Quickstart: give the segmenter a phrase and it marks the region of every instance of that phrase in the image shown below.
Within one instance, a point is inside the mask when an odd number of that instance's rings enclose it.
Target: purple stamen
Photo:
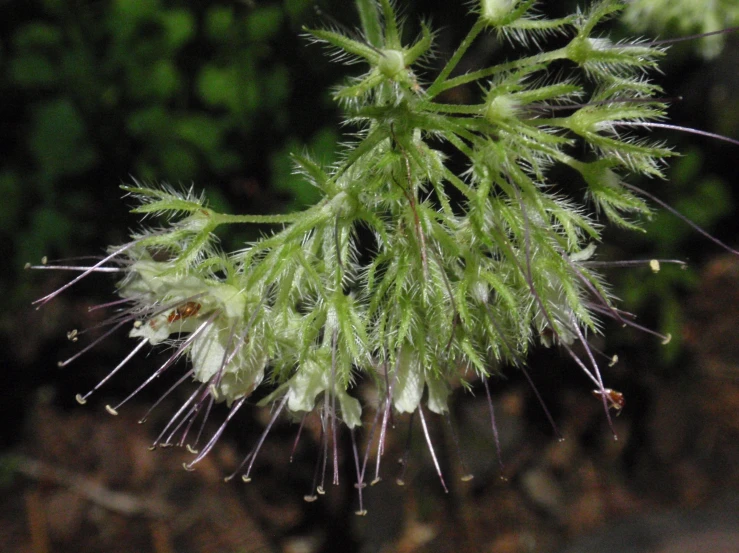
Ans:
[[[225,420],[214,434],[206,445],[193,461],[184,464],[185,469],[189,471],[194,469],[193,467],[206,456],[218,440],[224,431],[228,423],[239,410],[246,400],[245,396],[234,402]]]
[[[107,262],[111,260],[140,242],[140,240],[136,240],[119,248],[109,255],[104,258],[93,266],[88,268],[75,278],[55,291],[33,302],[32,305],[37,305],[37,309],[46,304],[61,293],[75,284],[91,273],[96,271],[100,268]]]
[[[430,453],[438,476],[445,493],[448,493],[448,489],[445,483],[440,467],[439,463],[434,450],[430,435],[428,430],[423,411],[422,407],[419,403],[418,409],[419,415],[421,421],[422,427],[429,451]]]
[[[286,394],[279,405],[261,436],[253,452],[252,457],[246,472],[242,478],[245,482],[249,482],[251,480],[250,475],[254,462],[268,434],[275,422],[287,403],[288,398],[288,394]],[[242,398],[241,402],[246,398]]]
[[[491,421],[491,425],[500,469],[502,478],[504,470],[504,465],[502,459],[502,455],[497,425],[494,412],[494,407],[489,387],[487,378],[482,378],[486,393]]]
[[[88,398],[114,375],[124,366],[148,343],[148,339],[143,339],[116,367],[91,390],[83,396],[77,395],[76,398],[80,404],[85,404]]]

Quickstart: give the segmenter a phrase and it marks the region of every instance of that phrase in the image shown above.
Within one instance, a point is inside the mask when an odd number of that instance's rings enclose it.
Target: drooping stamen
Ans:
[[[698,39],[721,34],[728,34],[734,32],[739,31],[739,27],[732,27],[730,28],[684,36],[668,39],[662,39],[653,41],[638,45],[639,46],[646,46],[648,47],[666,45]]]
[[[127,271],[129,269],[118,267],[102,267],[92,268],[88,266],[76,266],[54,265],[36,265],[26,264],[24,268],[36,270],[55,270],[78,271],[86,271],[88,274],[92,272],[109,273],[118,273]]]
[[[464,482],[471,481],[474,477],[468,470],[462,454],[458,435],[456,431],[449,411],[444,414],[449,427],[455,447],[458,459],[463,472],[461,479]]]
[[[242,478],[244,482],[248,482],[251,480],[250,473],[256,458],[268,434],[275,422],[287,403],[288,398],[288,394],[286,394],[279,405],[261,436],[254,450],[248,467],[246,472]]]
[[[93,272],[95,272],[106,263],[137,244],[142,240],[140,238],[139,240],[135,240],[117,249],[94,265],[88,268],[72,280],[53,292],[33,302],[32,305],[36,305],[38,309],[50,301],[61,293],[75,284]]]
[[[370,451],[373,441],[376,428],[379,421],[379,416],[381,411],[378,407],[375,411],[375,416],[372,423],[368,437],[362,464],[361,473],[361,480],[364,481],[364,477],[366,473],[366,469],[368,461]],[[379,443],[378,445],[378,457],[379,455]],[[371,486],[374,483],[370,483]]]
[[[114,307],[122,304],[129,303],[135,303],[141,300],[146,297],[143,293],[142,295],[133,296],[101,304],[97,304],[89,307],[87,309],[88,312],[92,312],[101,309],[105,309],[110,307]]]
[[[381,459],[384,452],[386,435],[388,420],[391,409],[391,398],[389,394],[384,403],[385,405],[383,409],[383,417],[380,434],[378,441],[378,447],[376,457],[376,467],[375,476],[370,485],[374,485],[381,481],[381,477],[379,476]]]
[[[524,362],[513,348],[505,336],[498,322],[487,304],[483,304],[488,314],[491,323],[512,356],[515,364],[521,371],[524,375],[528,383],[535,395],[552,428],[554,433],[558,440],[562,440],[563,438],[561,433],[551,414],[528,371]]]
[[[622,321],[618,311],[613,308],[607,299],[590,280],[576,264],[570,258],[565,252],[560,252],[561,256],[575,273],[578,278],[595,297],[601,304],[604,308],[611,312],[612,316],[624,324],[626,324],[625,321]]]
[[[325,468],[325,449],[323,454],[319,451],[316,457],[314,472],[310,493],[304,496],[304,500],[307,502],[312,502],[317,500],[318,486],[318,479],[319,471],[322,459]],[[323,443],[325,430],[322,420],[320,425],[321,431],[318,442]],[[322,495],[325,492],[321,491]]]
[[[688,218],[680,213],[669,205],[652,194],[632,185],[622,181],[621,185],[635,193],[647,197],[690,226],[700,234],[732,254],[739,256],[739,252],[713,236]]]
[[[351,440],[357,478],[357,482],[355,485],[358,491],[359,503],[359,510],[355,512],[356,515],[361,516],[365,516],[368,512],[364,509],[363,502],[363,489],[366,485],[363,479],[363,471],[360,470],[358,450],[356,443],[354,428],[350,428],[350,432]]]
[[[179,420],[181,416],[188,408],[192,409],[190,406],[202,392],[205,384],[201,384],[180,407],[171,418],[154,441],[152,445],[154,447],[159,445],[164,435],[168,432],[169,428]],[[138,423],[143,424],[153,408],[152,406],[147,412],[142,419]],[[182,377],[170,390],[174,389],[183,379],[190,375],[192,371]]]
[[[127,317],[118,323],[112,328],[79,351],[71,357],[64,361],[57,362],[58,367],[62,368],[92,349],[97,345],[108,337],[125,324],[133,320],[133,317]],[[83,332],[77,332],[74,336],[79,336]]]
[[[206,456],[218,440],[224,431],[228,423],[239,410],[246,400],[246,396],[244,396],[234,402],[226,418],[222,424],[214,434],[203,449],[194,460],[183,465],[185,469],[189,471],[194,470],[194,466]]]
[[[188,336],[166,362],[128,396],[116,406],[110,408],[106,407],[112,414],[116,413],[118,409],[136,395],[144,388],[163,373],[167,369],[176,362],[185,350],[216,318],[221,313],[217,309],[213,314]]]
[[[249,453],[242,461],[234,472],[224,478],[224,482],[228,482],[232,480],[241,470],[251,458],[252,453]]]
[[[392,411],[393,389],[399,377],[399,367],[401,358],[400,353],[400,348],[396,353],[396,360],[394,370],[394,377],[391,381],[389,378],[387,363],[387,352],[384,353],[383,368],[384,372],[386,396],[384,401],[383,416],[376,457],[375,477],[369,485],[374,485],[380,482],[381,478],[379,474],[382,455],[384,454],[387,431],[388,421],[394,426]]]
[[[322,496],[325,492],[325,482],[328,458],[328,437],[329,433],[328,424],[328,395],[324,393],[324,407],[320,414],[322,446],[322,457],[321,482],[319,486],[317,486],[316,491]]]
[[[211,386],[208,387],[210,393],[209,393],[207,397],[208,401],[198,432],[194,441],[189,446],[193,452],[197,452],[197,446],[199,443],[202,436],[211,411],[216,399],[212,392]]]
[[[499,439],[499,435],[494,412],[494,407],[489,387],[487,378],[482,378],[486,392],[491,422],[491,426],[499,465],[501,473],[501,478],[504,478],[503,474],[504,472],[504,465],[502,459],[502,453]]]
[[[635,266],[650,265],[656,262],[660,264],[676,264],[682,267],[687,267],[688,263],[684,261],[675,259],[659,259],[654,258],[650,259],[629,260],[615,261],[584,261],[579,263],[586,267],[624,267]]]
[[[663,345],[668,344],[671,340],[671,335],[667,334],[663,334],[646,327],[635,322],[629,318],[620,318],[619,320],[625,325],[656,337],[660,339]],[[594,304],[588,304],[589,308],[602,314],[610,316],[611,315],[610,311],[603,309],[600,305]],[[633,314],[617,309],[615,310],[624,317],[636,317]]]
[[[405,475],[408,464],[410,453],[412,433],[414,414],[415,416],[415,411],[412,411],[409,418],[408,430],[408,434],[406,442],[403,457],[399,461],[401,465],[401,472],[396,481],[397,485],[401,486],[405,486]]]
[[[87,393],[83,396],[79,395],[76,396],[76,400],[81,404],[85,404],[88,398],[103,385],[124,366],[149,342],[147,338],[141,340],[137,346],[104,378]]]
[[[448,489],[445,483],[440,467],[431,439],[426,423],[422,407],[419,403],[418,408],[419,416],[426,441],[430,453],[437,473],[445,493],[448,493]]]
[[[674,124],[645,121],[613,121],[614,126],[642,127],[649,128],[659,128],[684,132],[687,133],[715,139],[739,146],[739,140],[733,139],[722,135],[688,127],[679,126]]]
[[[294,455],[297,449],[304,425],[308,413],[306,412],[302,416],[298,430],[296,434],[296,437],[294,441],[292,449],[290,454],[289,461],[291,464],[293,461]]]
[[[204,382],[198,389],[200,396],[188,412],[171,432],[166,441],[171,442],[176,434],[187,421],[187,426],[185,427],[179,440],[176,444],[179,447],[183,447],[191,429],[200,412],[205,401],[212,399],[207,385]],[[193,444],[187,444],[187,450],[194,454],[198,453],[196,440]]]
[[[338,329],[334,329],[332,335],[332,360],[330,382],[331,412],[330,410],[331,420],[332,442],[333,460],[332,458],[333,468],[333,479],[332,484],[339,485],[338,449],[337,430],[336,399],[335,384],[337,358],[336,360],[337,348]]]
[[[603,402],[609,427],[613,435],[614,440],[618,439],[609,410],[606,397],[605,388],[600,370],[587,341],[585,337],[573,315],[571,323],[586,352],[591,364],[599,386],[598,390],[603,396]]]

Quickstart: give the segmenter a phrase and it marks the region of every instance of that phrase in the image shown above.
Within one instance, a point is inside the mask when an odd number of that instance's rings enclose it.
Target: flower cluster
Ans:
[[[624,179],[630,174],[662,177],[662,161],[671,150],[635,135],[633,130],[664,118],[666,105],[645,73],[655,68],[663,50],[643,43],[614,43],[593,33],[597,25],[623,7],[615,1],[600,1],[588,11],[554,21],[535,14],[532,1],[485,0],[477,8],[477,22],[435,79],[424,83],[419,65],[432,47],[433,33],[424,25],[417,41],[405,46],[391,1],[358,1],[366,34],[361,39],[331,30],[308,30],[314,40],[330,47],[338,59],[367,65],[367,72],[335,90],[334,96],[346,110],[346,120],[358,129],[337,165],[325,167],[306,156],[295,156],[296,170],[321,191],[322,201],[300,213],[270,216],[227,215],[214,212],[201,197],[138,185],[125,189],[142,201],[135,213],[166,216],[167,225],[135,236],[70,283],[99,270],[121,271],[111,331],[124,326],[139,343],[113,374],[144,347],[167,343],[174,352],[140,388],[186,357],[189,369],[174,385],[193,379],[198,386],[153,445],[179,444],[198,452],[188,469],[209,453],[226,423],[201,447],[190,429],[196,419],[205,420],[214,401],[230,405],[229,421],[258,386],[270,387],[260,403],[276,405],[270,426],[244,461],[246,481],[272,422],[285,410],[299,416],[318,411],[322,421],[324,445],[335,442],[340,423],[353,430],[368,420],[354,390],[358,381],[370,382],[378,390],[372,431],[377,425],[381,455],[390,413],[417,413],[433,456],[424,410],[446,414],[452,379],[485,381],[504,363],[526,371],[526,353],[536,344],[562,347],[590,380],[606,411],[623,406],[623,396],[605,386],[587,336],[600,331],[599,318],[608,317],[633,325],[630,315],[617,309],[593,259],[604,219],[626,228],[638,228],[637,216],[650,214],[643,194]],[[522,48],[518,59],[453,76],[458,64],[477,36],[492,31]],[[281,229],[228,255],[217,248],[214,230],[225,224],[281,224]],[[553,166],[565,166],[585,184],[587,200],[570,197],[549,176]],[[482,90],[478,104],[450,103],[445,92],[472,83]],[[564,46],[548,50],[541,45],[553,32],[569,39]],[[355,452],[360,505],[365,470]],[[37,302],[50,301],[61,289]]]

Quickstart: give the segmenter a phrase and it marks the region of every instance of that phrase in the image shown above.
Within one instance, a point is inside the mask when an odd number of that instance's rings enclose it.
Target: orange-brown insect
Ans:
[[[614,409],[616,412],[620,412],[625,405],[625,399],[623,394],[615,390],[609,388],[605,388],[604,392],[610,408]],[[601,391],[596,389],[592,391],[593,395],[597,397],[601,396]]]
[[[196,316],[202,307],[200,303],[189,301],[178,307],[173,311],[169,315],[167,319],[168,323],[172,323],[178,320]]]

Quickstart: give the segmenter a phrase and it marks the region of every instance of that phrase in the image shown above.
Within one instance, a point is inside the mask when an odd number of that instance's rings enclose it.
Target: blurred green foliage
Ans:
[[[37,0],[24,3],[23,9],[6,14],[0,49],[2,109],[5,131],[2,139],[6,158],[0,169],[0,231],[14,271],[1,277],[12,279],[26,261],[36,261],[43,255],[68,255],[121,240],[129,226],[118,185],[132,178],[206,187],[212,204],[224,211],[261,211],[299,208],[315,201],[315,190],[296,185],[288,150],[307,148],[329,163],[337,140],[334,119],[315,119],[328,111],[324,88],[298,87],[296,80],[307,78],[299,30],[314,3],[306,0],[189,3],[165,0],[102,0],[94,2],[69,2],[65,0]],[[302,125],[293,115],[299,102],[308,104]],[[306,55],[320,58],[320,50]]]

